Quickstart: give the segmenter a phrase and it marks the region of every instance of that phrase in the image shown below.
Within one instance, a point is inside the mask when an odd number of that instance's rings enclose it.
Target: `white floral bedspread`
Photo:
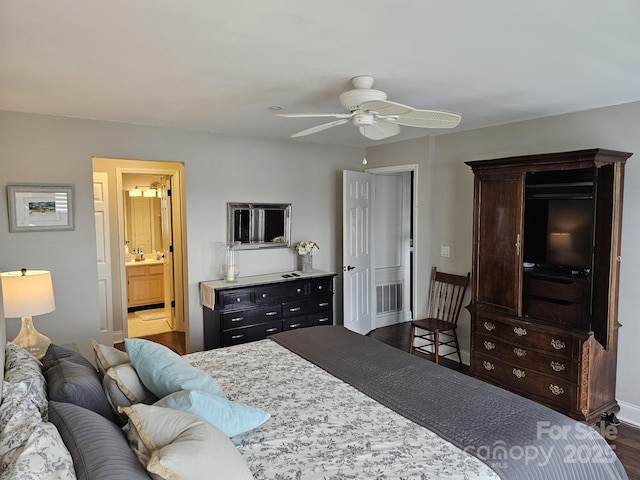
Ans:
[[[184,357],[193,365],[208,372],[221,386],[229,399],[259,407],[271,413],[271,417],[263,426],[232,439],[247,462],[256,479],[286,480],[407,479],[498,479],[497,475],[482,462],[429,431],[383,406],[352,387],[269,339],[237,346],[190,354]]]

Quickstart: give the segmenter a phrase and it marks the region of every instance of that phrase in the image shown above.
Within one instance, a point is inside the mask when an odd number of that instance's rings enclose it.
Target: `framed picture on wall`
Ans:
[[[7,185],[9,217],[9,232],[74,230],[73,201],[73,185],[58,185],[34,184],[32,185]]]

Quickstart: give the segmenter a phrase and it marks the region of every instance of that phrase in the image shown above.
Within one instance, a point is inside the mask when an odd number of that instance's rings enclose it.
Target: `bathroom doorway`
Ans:
[[[184,225],[184,167],[181,163],[134,160],[94,158],[94,172],[106,172],[111,186],[109,223],[111,227],[110,243],[111,253],[113,305],[113,343],[118,344],[128,337],[141,337],[148,338],[173,336],[182,341],[187,352],[188,306],[185,298],[186,260],[185,255],[186,235]]]

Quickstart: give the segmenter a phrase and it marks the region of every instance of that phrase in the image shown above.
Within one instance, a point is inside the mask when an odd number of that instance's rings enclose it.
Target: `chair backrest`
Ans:
[[[432,271],[429,306],[428,316],[449,322],[455,325],[458,320],[467,288],[469,284],[470,272],[465,276],[446,273],[442,272],[438,272],[434,265]]]

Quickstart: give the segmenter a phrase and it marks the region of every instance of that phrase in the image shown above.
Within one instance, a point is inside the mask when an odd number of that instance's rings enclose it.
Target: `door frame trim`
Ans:
[[[411,316],[414,317],[416,311],[417,287],[417,251],[416,247],[420,244],[418,240],[418,185],[418,164],[406,164],[400,165],[368,168],[363,171],[372,175],[381,174],[412,172],[412,189],[411,210],[413,229],[412,235],[413,249],[413,254],[411,257],[411,272],[410,276],[411,288],[411,295],[412,299],[410,307],[411,311]],[[371,300],[375,302],[375,296]]]

